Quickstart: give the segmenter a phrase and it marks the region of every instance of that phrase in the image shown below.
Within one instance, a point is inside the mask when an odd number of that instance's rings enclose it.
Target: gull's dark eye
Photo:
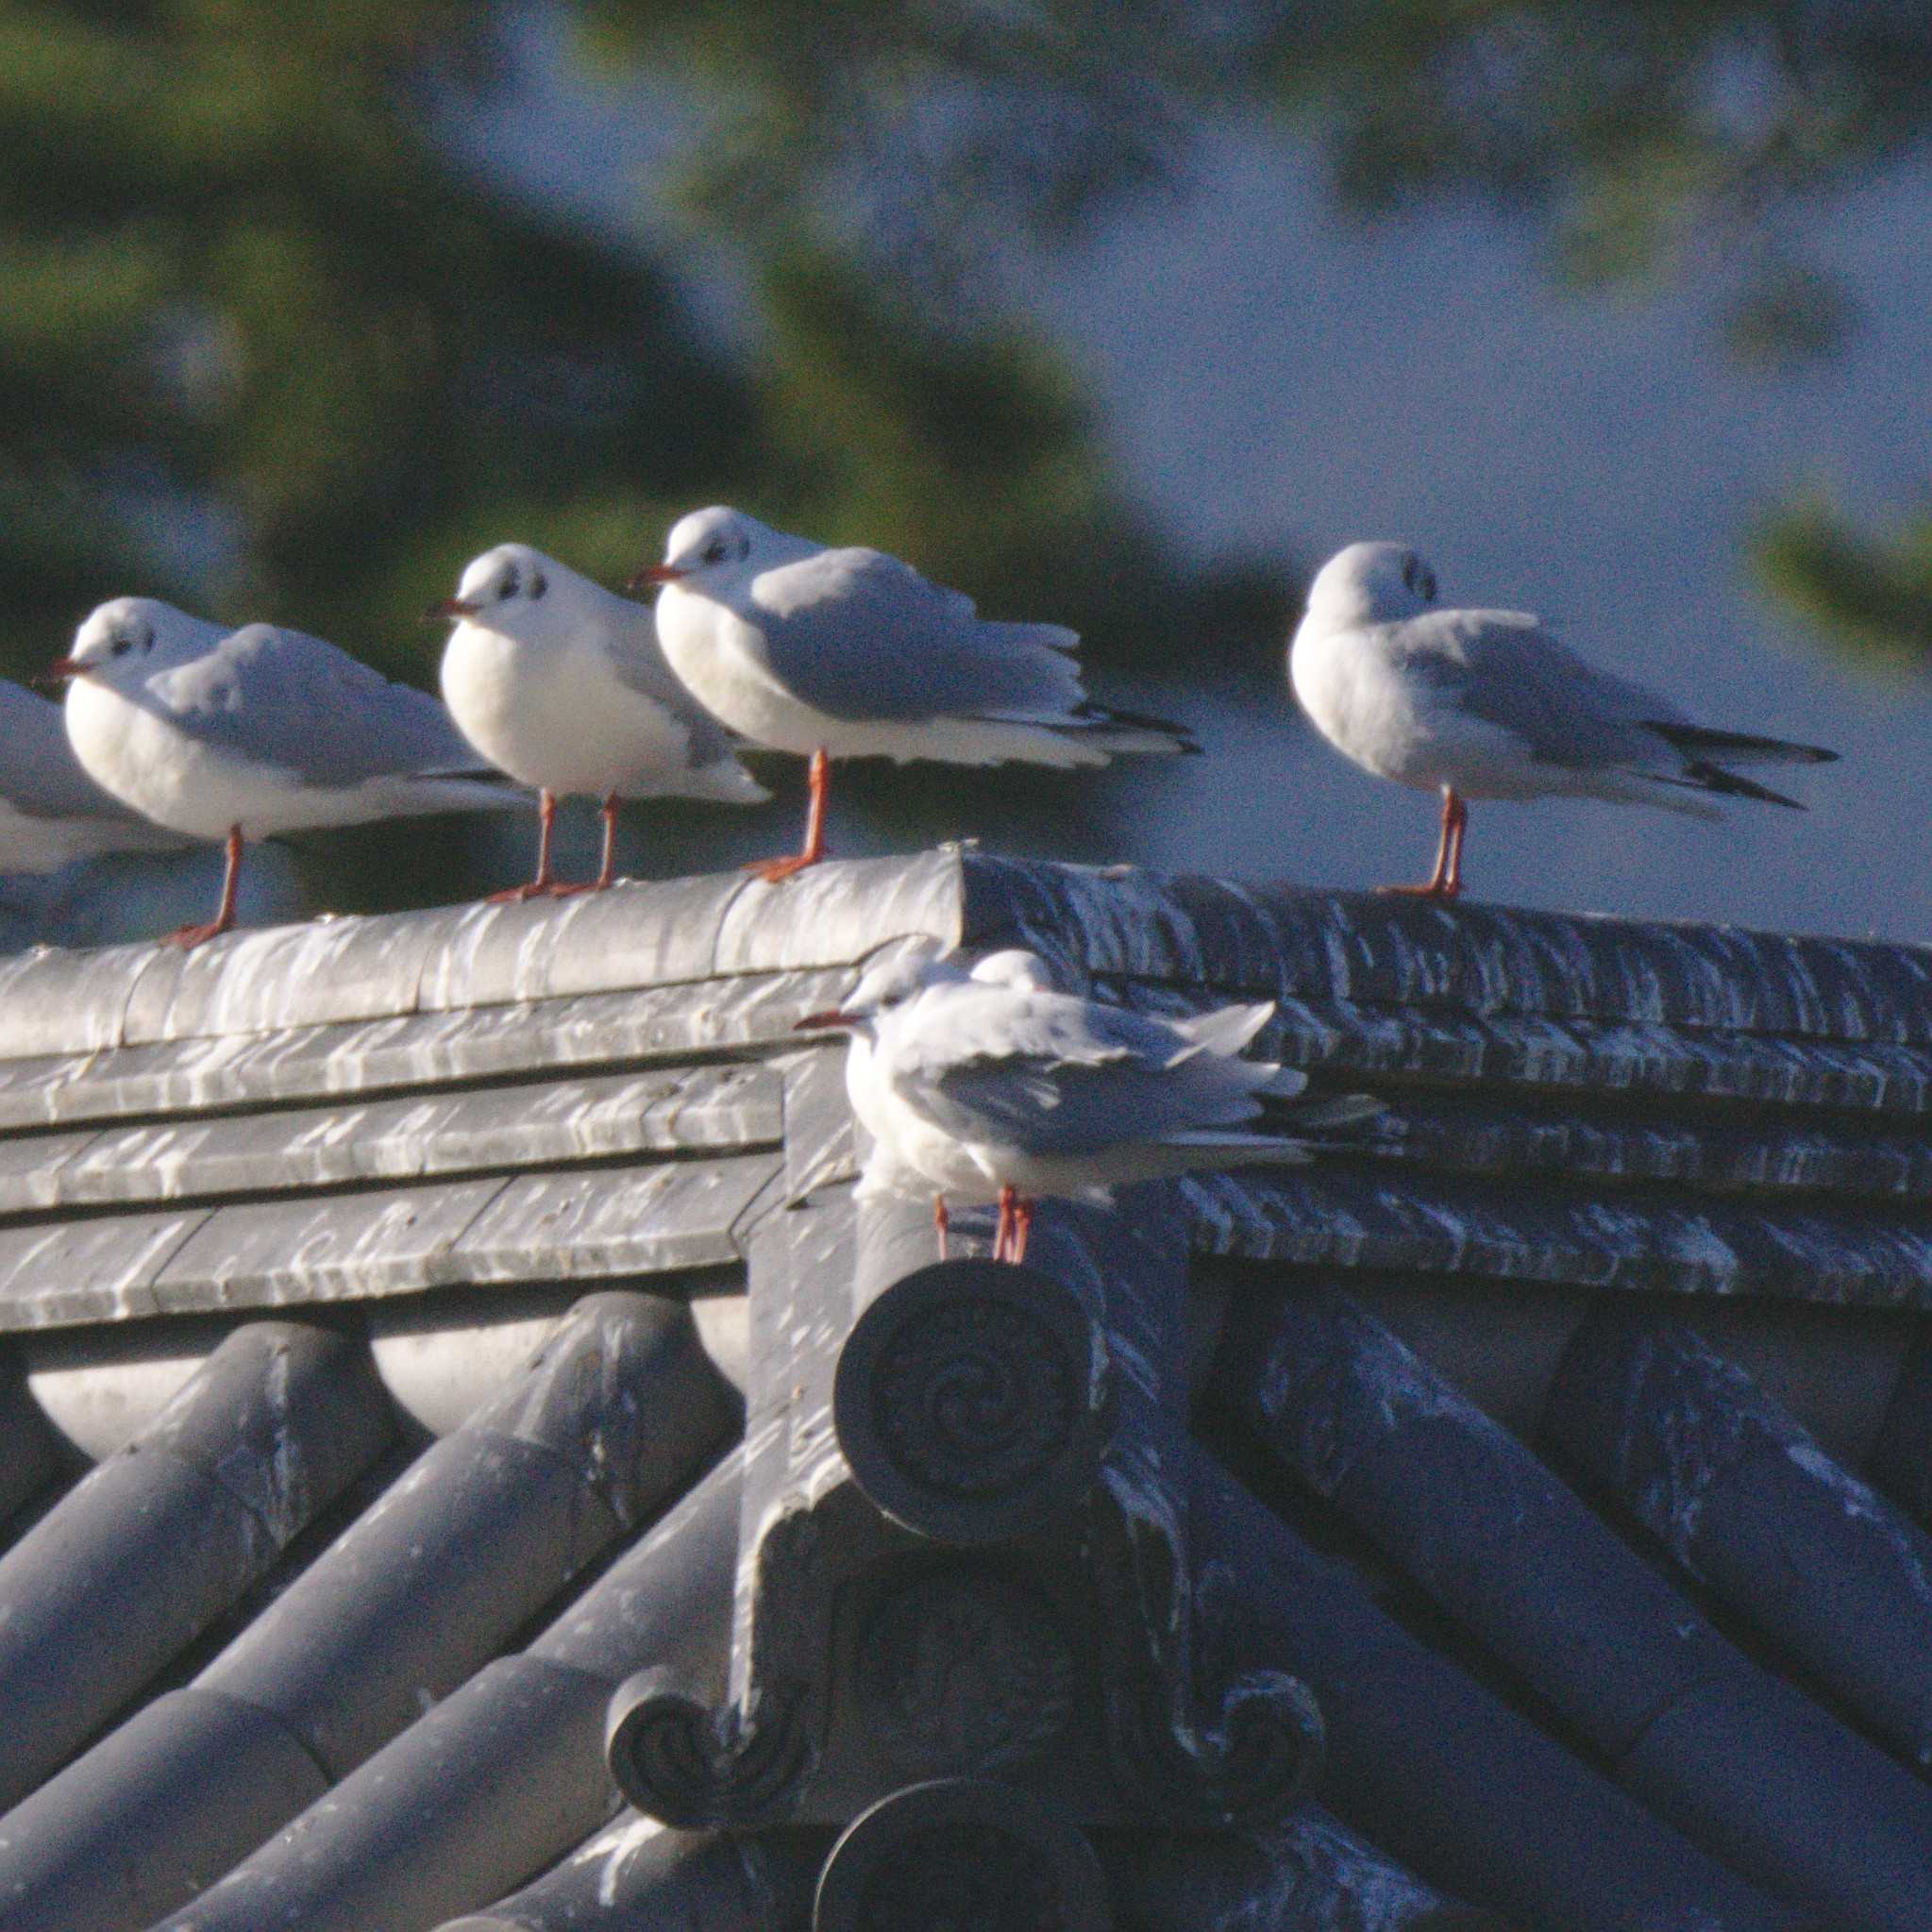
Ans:
[[[727,554],[727,546],[722,538],[714,540],[707,546],[701,553],[700,561],[708,564],[714,564],[724,561]]]
[[[513,568],[506,572],[500,582],[497,593],[499,600],[509,600],[516,596],[519,588],[518,573]]]
[[[127,636],[115,638],[110,648],[110,654],[117,658],[125,656],[132,647],[133,639]]]
[[[532,601],[544,596],[547,587],[546,580],[541,572],[533,572],[529,580],[528,595]]]

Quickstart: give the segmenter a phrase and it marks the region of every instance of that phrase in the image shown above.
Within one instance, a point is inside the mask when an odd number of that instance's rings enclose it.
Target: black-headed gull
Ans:
[[[61,707],[15,684],[0,680],[0,733],[7,748],[0,765],[0,874],[35,874],[54,871],[76,861],[116,851],[159,852],[183,849],[193,842],[143,818],[96,784],[80,767],[67,738]]]
[[[799,1029],[849,1029],[847,1086],[853,1110],[873,1137],[856,1198],[932,1190],[943,1257],[949,1202],[1000,1205],[995,1258],[1021,1261],[1037,1196],[1104,1197],[1110,1187],[1208,1168],[1305,1162],[1315,1150],[1307,1134],[1356,1124],[1381,1111],[1378,1102],[1361,1094],[1309,1099],[1303,1072],[1237,1056],[1275,1012],[1273,1002],[1234,1006],[1178,1020],[1153,1016],[1053,989],[1044,962],[1021,950],[992,954],[973,969],[920,941],[872,966],[838,1008],[806,1016]]]
[[[518,899],[603,889],[613,882],[616,814],[621,799],[667,795],[746,805],[764,802],[771,795],[739,764],[731,738],[670,670],[658,645],[652,613],[521,543],[497,546],[465,565],[455,596],[430,607],[428,617],[457,619],[442,660],[441,685],[450,714],[469,743],[494,764],[539,793],[540,835],[535,879],[495,899]],[[600,870],[591,884],[563,884],[552,876],[550,855],[556,798],[585,794],[600,800],[604,830]]]
[[[671,528],[663,563],[639,570],[629,587],[658,583],[657,631],[667,660],[693,693],[720,720],[750,743],[810,757],[810,807],[803,848],[752,868],[774,882],[821,859],[830,758],[871,755],[972,764],[1023,762],[1064,767],[1100,765],[1119,752],[1171,754],[1194,748],[1184,727],[1102,709],[1085,699],[1076,660],[1077,633],[1056,625],[980,619],[969,596],[933,583],[897,558],[865,547],[830,548],[775,530],[735,509],[715,507],[692,512]]]
[[[1534,615],[1507,611],[1436,608],[1436,575],[1415,552],[1394,543],[1359,543],[1339,551],[1316,576],[1290,649],[1290,675],[1297,697],[1315,727],[1345,756],[1378,776],[1443,795],[1441,832],[1435,871],[1426,885],[1396,888],[1453,899],[1461,889],[1461,854],[1470,799],[1520,799],[1562,794],[1655,805],[1702,816],[1719,816],[1710,796],[1747,798],[1803,810],[1798,802],[1738,774],[1734,765],[1825,763],[1838,755],[1820,748],[1700,725],[1670,700],[1638,684],[1596,670],[1554,638]]]
[[[503,806],[518,798],[474,755],[435,698],[387,680],[335,647],[304,633],[258,623],[230,632],[152,597],[121,597],[101,605],[80,624],[71,654],[50,669],[68,680],[64,710],[68,742],[93,781],[149,819],[178,833],[225,843],[227,862],[216,917],[168,935],[170,943],[191,947],[231,928],[244,840],[399,816]]]

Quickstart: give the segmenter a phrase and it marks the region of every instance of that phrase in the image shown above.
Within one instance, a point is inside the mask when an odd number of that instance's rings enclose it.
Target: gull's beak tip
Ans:
[[[831,1030],[848,1026],[852,1023],[841,1010],[831,1009],[805,1016],[794,1023],[793,1031],[815,1031]]]
[[[422,621],[428,623],[466,619],[477,614],[479,607],[472,602],[456,596],[451,596],[435,601],[427,607],[422,614]]]
[[[667,563],[659,563],[642,566],[628,579],[625,585],[626,593],[635,596],[647,587],[664,585],[677,580],[687,573]]]

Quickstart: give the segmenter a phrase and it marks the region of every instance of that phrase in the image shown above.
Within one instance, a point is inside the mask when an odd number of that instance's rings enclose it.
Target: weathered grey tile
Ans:
[[[298,1100],[571,1067],[648,1061],[789,1042],[795,1020],[835,1000],[849,983],[848,971],[741,977],[675,986],[296,1029],[251,1036],[223,1035],[127,1047],[72,1061],[50,1057],[0,1065],[0,1128]]]
[[[0,1214],[33,1207],[188,1199],[227,1193],[285,1191],[362,1181],[548,1165],[628,1153],[732,1149],[778,1141],[781,1130],[779,1077],[761,1066],[662,1070],[364,1102],[359,1105],[164,1121],[100,1134],[77,1161],[74,1135],[0,1140]],[[25,1164],[36,1146],[62,1155],[53,1168]]]
[[[455,925],[423,974],[419,1004],[427,1010],[532,1000],[703,979],[712,975],[715,936],[726,909],[748,882],[740,875],[624,884],[601,893],[563,900],[471,908]]]
[[[60,1199],[59,1175],[97,1136],[88,1132],[60,1134],[0,1134],[0,1214],[28,1213],[56,1206]]]
[[[525,1176],[509,1183],[460,1240],[453,1263],[462,1280],[576,1280],[645,1274],[736,1261],[733,1227],[745,1207],[781,1165],[782,1155],[775,1151],[698,1162],[669,1163],[650,1168]]]
[[[1838,1039],[1932,1044],[1932,949],[1751,932],[1732,927],[1648,923],[1459,902],[1452,907],[1399,896],[1342,894],[1147,873],[1132,867],[1088,868],[1001,860],[972,852],[966,857],[966,932],[972,945],[1036,944],[1094,972],[1204,983],[1232,991],[1406,1007],[1452,1006],[1481,1015],[1524,1014]]]
[[[956,850],[943,849],[909,858],[832,863],[811,868],[773,886],[757,881],[731,900],[719,926],[713,969],[718,973],[809,968],[854,962],[895,936],[928,932],[950,945],[958,943],[962,932],[961,859]]]
[[[151,1213],[0,1229],[0,1327],[25,1329],[118,1319],[155,1313],[160,1305],[152,1290],[154,1282],[166,1263],[208,1218],[208,1210]]]
[[[129,1004],[122,1037],[128,1043],[236,1033],[409,1013],[415,1008],[417,986],[426,960],[445,948],[454,915],[431,912],[364,917],[323,917],[298,925],[237,932],[185,953],[169,948],[160,966],[143,978]]]
[[[90,951],[42,949],[0,961],[0,1060],[27,1055],[84,1053],[119,1041],[132,991],[164,951],[155,946],[132,946]]]
[[[1328,1161],[1304,1169],[1260,1169],[1191,1178],[1177,1184],[1192,1216],[1196,1249],[1218,1255],[1317,1267],[1482,1277],[1656,1292],[1757,1295],[1868,1306],[1932,1308],[1932,1217],[1901,1206],[1885,1210],[1781,1202],[1756,1207],[1720,1196],[1675,1198],[1634,1189],[1598,1193],[1487,1182],[1380,1163],[1366,1168]]]
[[[1481,1016],[1451,1009],[1402,1010],[1285,998],[1253,1050],[1298,1066],[1429,1084],[1497,1083],[1584,1096],[1651,1094],[1921,1115],[1932,1109],[1932,1050],[1886,1042],[1839,1042],[1627,1022],[1606,1024],[1528,1016]],[[1094,983],[1100,997],[1164,1013],[1199,1012],[1220,1001],[1204,989],[1104,978]]]
[[[273,1305],[413,1291],[466,1278],[448,1262],[456,1241],[495,1196],[511,1184],[494,1178],[335,1196],[226,1205],[212,1210],[151,1282],[155,1306],[168,1312]]]

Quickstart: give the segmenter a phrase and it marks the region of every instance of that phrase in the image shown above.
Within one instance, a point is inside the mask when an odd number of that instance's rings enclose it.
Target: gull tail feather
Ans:
[[[1246,1047],[1272,1016],[1276,1009],[1274,1000],[1255,1004],[1229,1006],[1202,1015],[1174,1020],[1175,1029],[1187,1038],[1191,1045],[1179,1056],[1184,1059],[1200,1050],[1233,1056]]]

